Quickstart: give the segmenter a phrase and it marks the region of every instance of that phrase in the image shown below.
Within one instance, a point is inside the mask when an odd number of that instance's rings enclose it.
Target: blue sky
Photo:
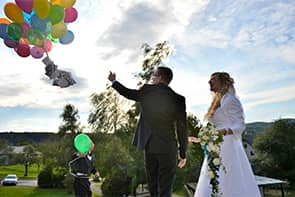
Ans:
[[[75,40],[69,45],[54,44],[49,56],[60,68],[72,72],[78,83],[71,87],[62,89],[51,85],[51,81],[45,76],[44,64],[39,60],[31,57],[21,58],[1,41],[0,46],[0,62],[1,67],[0,78],[0,131],[40,131],[57,132],[58,127],[61,123],[59,116],[67,103],[72,103],[78,108],[82,125],[87,126],[87,119],[90,109],[89,94],[104,91],[109,70],[116,72],[119,80],[131,88],[136,88],[136,81],[132,75],[140,71],[142,58],[141,44],[146,42],[152,45],[167,39],[174,48],[174,54],[164,63],[173,69],[175,77],[170,85],[173,89],[186,97],[187,105],[187,111],[202,119],[211,101],[211,96],[207,82],[211,73],[217,71],[225,71],[230,73],[235,80],[236,91],[244,106],[246,122],[265,121],[269,122],[281,118],[295,118],[295,0],[226,0],[220,1],[198,0],[111,0],[77,0],[74,6],[78,11],[78,18],[75,22],[68,24],[68,28],[74,32]],[[0,17],[6,17],[3,10],[4,4],[13,0],[0,0]]]

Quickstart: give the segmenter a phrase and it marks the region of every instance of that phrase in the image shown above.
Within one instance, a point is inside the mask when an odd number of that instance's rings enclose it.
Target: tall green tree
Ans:
[[[262,175],[287,180],[293,185],[295,185],[295,126],[295,122],[287,119],[279,119],[273,123],[272,127],[258,134],[254,140],[254,148],[256,151],[256,156],[254,160],[254,164],[256,173]]]
[[[128,122],[124,108],[127,104],[119,95],[117,92],[116,92],[109,86],[104,92],[100,93],[94,93],[90,96],[90,100],[93,107],[88,118],[88,122],[92,129],[97,132],[112,133],[116,132],[122,125]]]
[[[25,169],[24,176],[27,176],[28,174],[28,168],[31,162],[33,162],[33,158],[36,150],[35,147],[29,144],[30,145],[26,145],[25,149],[24,147],[25,162],[24,160]]]
[[[62,122],[58,130],[58,135],[63,136],[67,133],[75,134],[79,132],[80,130],[80,122],[79,120],[80,118],[78,114],[79,113],[78,109],[76,109],[74,105],[70,104],[66,104],[62,113],[60,116],[61,119],[62,117]]]

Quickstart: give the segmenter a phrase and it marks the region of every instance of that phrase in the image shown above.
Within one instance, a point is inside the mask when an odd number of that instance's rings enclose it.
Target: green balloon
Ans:
[[[81,153],[85,153],[89,152],[91,145],[91,139],[85,134],[80,134],[76,136],[74,140],[74,145],[77,150]]]
[[[59,42],[59,38],[53,38],[51,34],[51,30],[49,33],[48,31],[48,38],[52,41],[50,42],[57,43]]]
[[[30,44],[38,46],[43,46],[45,38],[45,33],[40,29],[35,27],[31,27],[27,32],[27,37],[30,43]]]
[[[52,5],[50,9],[49,17],[50,21],[52,24],[53,25],[58,23],[62,21],[63,21],[65,14],[63,7],[62,7],[58,5]]]
[[[22,37],[23,33],[23,29],[21,25],[16,23],[12,23],[8,25],[7,28],[7,33],[11,39],[15,40],[19,40]]]

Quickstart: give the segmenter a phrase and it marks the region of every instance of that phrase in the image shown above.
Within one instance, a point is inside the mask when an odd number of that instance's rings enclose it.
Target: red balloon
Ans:
[[[47,38],[43,47],[44,48],[40,48],[44,53],[46,48],[47,53],[48,52],[50,52],[52,48],[52,42],[48,39]]]
[[[33,0],[15,0],[16,4],[24,11],[27,13],[31,13],[33,8]]]
[[[21,24],[21,25],[23,29],[23,36],[22,37],[26,38],[27,36],[27,32],[30,28],[30,26],[26,23],[25,23]]]
[[[19,44],[18,48],[15,49],[17,53],[20,57],[26,57],[30,56],[30,46],[26,44]]]
[[[77,19],[78,15],[78,13],[76,9],[74,8],[67,8],[65,9],[65,13],[64,22],[66,23],[73,22]]]

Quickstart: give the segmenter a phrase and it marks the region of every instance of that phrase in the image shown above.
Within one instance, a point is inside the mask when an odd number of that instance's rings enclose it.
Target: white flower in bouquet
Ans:
[[[210,138],[206,135],[205,134],[202,138],[203,140],[208,141]]]
[[[215,158],[214,160],[213,158],[213,164],[217,166],[221,164],[219,163],[221,163],[219,158]]]
[[[216,176],[214,174],[213,171],[209,170],[208,173],[209,178],[212,179]]]

